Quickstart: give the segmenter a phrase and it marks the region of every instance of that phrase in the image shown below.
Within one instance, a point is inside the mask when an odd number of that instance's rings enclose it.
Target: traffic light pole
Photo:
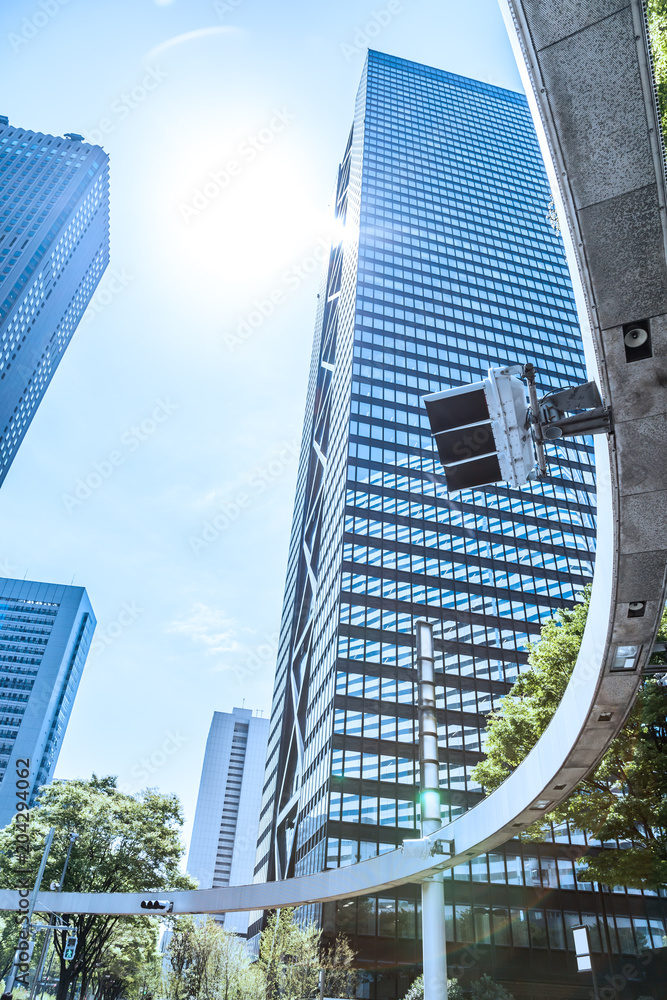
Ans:
[[[428,837],[442,827],[436,712],[433,625],[420,619],[416,624],[418,684],[421,827],[422,837]],[[447,969],[444,882],[443,874],[438,872],[422,883],[422,929],[424,984],[424,1000],[447,1000]]]
[[[38,873],[33,890],[29,898],[28,907],[23,919],[22,927],[19,937],[19,944],[17,948],[12,966],[5,982],[5,990],[0,1000],[11,1000],[14,984],[17,978],[17,974],[23,966],[29,965],[34,943],[30,941],[30,928],[32,915],[36,902],[53,838],[55,830],[52,826],[47,835],[44,849]]]
[[[51,916],[45,935],[30,993],[29,1000],[33,1000],[38,989],[41,995],[42,990],[39,987],[50,939],[51,932],[57,927],[57,917],[55,914]],[[57,891],[62,891],[65,877],[73,845],[77,837],[77,833],[71,832],[69,844]]]

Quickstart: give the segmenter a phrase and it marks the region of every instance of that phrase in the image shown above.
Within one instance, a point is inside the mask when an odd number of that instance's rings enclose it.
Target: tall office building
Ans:
[[[96,624],[96,620],[84,588],[2,578],[0,582],[0,828],[6,826],[15,815],[17,801],[33,801],[38,788],[50,780],[55,767]]]
[[[422,398],[427,393],[481,379],[489,366],[532,361],[543,391],[586,380],[580,332],[562,242],[547,221],[550,190],[524,95],[370,51],[359,90],[353,127],[338,175],[334,212],[344,228],[331,252],[319,300],[285,593],[255,879],[277,879],[349,864],[392,849],[418,831],[418,739],[413,666],[415,620],[433,621],[440,660],[438,711],[443,822],[474,806],[482,794],[469,773],[482,756],[486,715],[511,688],[545,619],[571,602],[592,575],[595,501],[592,449],[584,439],[551,445],[549,478],[519,489],[496,486],[448,495],[437,463]],[[541,846],[512,842],[449,873],[445,883],[450,973],[468,983],[488,971],[520,997],[587,996],[591,986],[578,975],[567,927],[582,920],[590,926],[594,948],[608,950],[612,966],[639,947],[661,947],[663,902],[652,893],[598,892],[577,881],[569,830],[559,829]],[[365,974],[364,997],[402,998],[421,961],[419,888],[405,886],[378,897],[303,908],[326,931],[350,934]]]
[[[235,708],[232,713],[214,712],[206,746],[187,867],[187,872],[197,878],[200,889],[252,883],[259,822],[259,817],[268,735],[269,720],[252,714],[252,710]],[[226,929],[245,937],[248,927],[248,913],[229,913],[220,918]]]
[[[38,406],[109,260],[109,197],[108,156],[100,147],[84,144],[78,136],[55,137],[9,125],[6,118],[0,117],[0,404],[0,486]]]

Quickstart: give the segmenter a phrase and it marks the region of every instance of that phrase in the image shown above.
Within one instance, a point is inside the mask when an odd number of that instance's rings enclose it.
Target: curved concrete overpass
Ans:
[[[591,377],[598,380],[605,402],[613,409],[614,435],[596,439],[599,520],[596,568],[589,617],[577,663],[560,707],[538,745],[497,791],[428,839],[453,841],[452,855],[411,859],[398,850],[347,868],[279,882],[159,894],[172,900],[174,913],[208,913],[269,908],[362,895],[405,883],[419,881],[502,844],[554,807],[598,761],[626,718],[651,651],[664,604],[667,543],[667,293],[665,178],[641,4],[604,0],[500,0],[521,66],[525,62],[526,88],[544,142],[556,199],[573,270],[580,275],[580,311]],[[36,911],[137,914],[144,894],[43,893],[38,894]],[[624,326],[648,320],[652,357],[627,361],[624,341]],[[1,891],[0,909],[18,909],[18,892]]]

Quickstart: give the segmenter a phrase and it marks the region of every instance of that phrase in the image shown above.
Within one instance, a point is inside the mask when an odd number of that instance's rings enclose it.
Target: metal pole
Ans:
[[[55,914],[49,919],[49,926],[45,932],[44,939],[34,979],[30,990],[29,1000],[33,1000],[42,978],[43,968],[49,944],[51,931],[57,922],[57,918]],[[78,836],[75,832],[71,832],[68,848],[58,887],[58,892],[62,891],[65,877],[73,845]],[[43,991],[40,988],[40,996]]]
[[[535,382],[535,369],[531,362],[523,366],[523,375],[526,379],[528,388],[531,412],[531,422],[533,426],[533,434],[539,469],[541,475],[546,476],[547,472],[546,459],[543,444],[542,425],[541,427],[539,405]]]
[[[28,909],[24,918],[22,931],[19,940],[19,946],[16,951],[13,964],[5,982],[5,990],[1,999],[11,998],[15,980],[21,964],[26,964],[26,960],[20,957],[28,953],[27,962],[29,963],[35,943],[30,941],[27,948],[21,941],[29,941],[31,920],[49,853],[54,834],[55,828],[51,827],[47,835],[44,849],[38,873],[33,890],[30,897]]]
[[[608,917],[605,902],[603,888],[602,884],[598,882],[597,884],[601,899],[602,921],[604,933],[604,943],[603,950],[606,951],[610,975],[614,976],[613,957],[613,953],[610,936]]]
[[[417,635],[417,660],[419,695],[419,732],[421,831],[423,837],[433,834],[442,827],[438,753],[434,658],[433,628],[430,623],[421,620],[416,623]],[[444,875],[438,872],[422,883],[422,928],[424,983],[424,1000],[447,1000],[447,966],[444,889]]]
[[[325,978],[325,970],[321,968],[319,975],[319,1000],[324,1000]]]

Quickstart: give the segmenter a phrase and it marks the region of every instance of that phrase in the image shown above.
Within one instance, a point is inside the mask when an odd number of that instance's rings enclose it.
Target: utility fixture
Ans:
[[[423,397],[449,492],[503,482],[517,488],[532,479],[548,475],[544,443],[564,437],[612,432],[611,411],[604,406],[596,382],[590,382],[549,393],[538,400],[535,384],[535,368],[528,364],[489,368],[487,379]]]

